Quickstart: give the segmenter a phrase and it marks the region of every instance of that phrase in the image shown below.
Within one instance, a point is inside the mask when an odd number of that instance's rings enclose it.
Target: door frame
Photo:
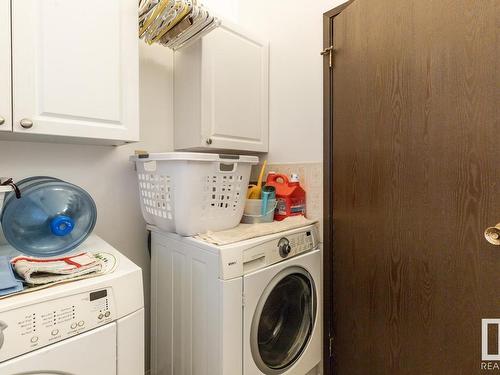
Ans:
[[[330,54],[323,54],[323,61],[323,375],[334,375],[335,353],[335,332],[334,328],[335,314],[333,300],[333,268],[334,256],[333,252],[334,236],[333,203],[332,197],[333,187],[333,117],[333,92],[334,70],[330,65]],[[323,49],[333,46],[333,19],[355,0],[349,0],[344,3],[328,11],[323,14]],[[334,57],[334,50],[329,53],[333,53],[332,62]]]

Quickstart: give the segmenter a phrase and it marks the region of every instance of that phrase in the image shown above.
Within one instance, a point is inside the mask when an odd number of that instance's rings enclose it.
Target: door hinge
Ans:
[[[329,57],[329,67],[332,68],[333,68],[333,56],[335,52],[335,50],[333,46],[332,46],[325,48],[320,54],[323,56],[328,55]]]
[[[333,344],[334,340],[333,337],[330,336],[329,339],[329,355],[331,359],[333,356]]]

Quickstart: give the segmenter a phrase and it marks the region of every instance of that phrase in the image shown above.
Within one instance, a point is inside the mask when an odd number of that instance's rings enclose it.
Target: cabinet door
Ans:
[[[226,28],[224,24],[203,38],[202,63],[202,101],[201,105],[202,121],[202,137],[203,146],[209,145],[214,148],[264,152],[268,152],[268,99],[269,51],[268,44],[256,38],[250,37],[245,33],[240,33],[234,24]]]
[[[11,48],[10,15],[10,0],[0,0],[0,131],[11,131],[12,127],[11,86]]]
[[[137,26],[137,0],[104,1],[100,0],[14,0],[12,4],[13,91],[13,127],[15,132],[124,141],[134,141],[139,139],[138,110],[138,49]]]

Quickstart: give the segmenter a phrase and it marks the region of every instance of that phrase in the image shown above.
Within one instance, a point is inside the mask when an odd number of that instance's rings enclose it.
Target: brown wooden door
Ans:
[[[489,244],[483,234],[485,228],[500,222],[500,149],[499,98],[498,0],[356,0],[333,19],[333,43],[335,50],[333,74],[333,193],[334,238],[332,263],[325,266],[332,274],[333,307],[325,313],[327,323],[332,318],[335,375],[444,375],[465,375],[500,372],[483,370],[481,339],[482,318],[500,318],[500,247]],[[489,354],[497,352],[495,326],[490,326]]]

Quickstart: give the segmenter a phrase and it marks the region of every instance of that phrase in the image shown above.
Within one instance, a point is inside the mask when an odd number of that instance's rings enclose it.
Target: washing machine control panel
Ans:
[[[28,306],[0,313],[0,362],[40,348],[93,329],[111,322],[115,319],[115,307],[112,288],[104,288],[61,298],[45,301]]]
[[[317,227],[313,225],[310,229],[293,233],[285,233],[282,237],[272,241],[268,241],[248,249],[243,252],[243,274],[245,274],[270,265],[293,257],[317,248],[319,244],[319,239]]]

